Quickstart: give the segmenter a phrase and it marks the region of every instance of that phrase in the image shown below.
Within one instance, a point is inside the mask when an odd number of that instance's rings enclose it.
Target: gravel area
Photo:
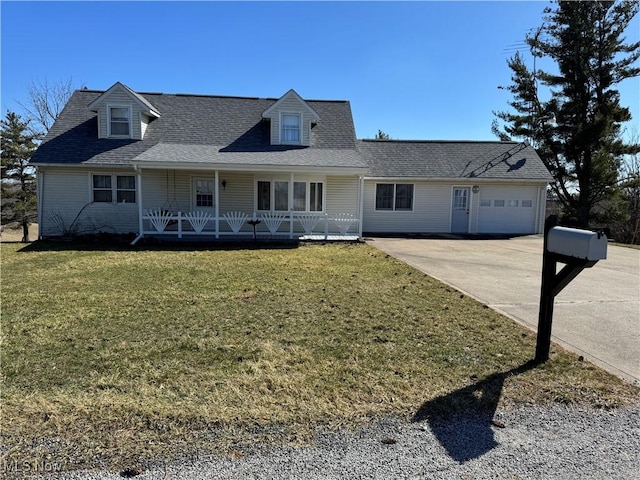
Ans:
[[[136,479],[363,479],[624,479],[639,478],[640,466],[640,404],[633,407],[606,411],[558,405],[549,407],[530,406],[501,410],[494,415],[459,416],[445,420],[426,420],[415,423],[399,419],[390,419],[352,432],[317,430],[315,445],[308,447],[280,447],[267,450],[261,449],[231,458],[190,459],[180,463],[151,467]],[[121,479],[120,472],[68,472],[64,474],[40,476],[49,480],[68,479],[76,480]]]

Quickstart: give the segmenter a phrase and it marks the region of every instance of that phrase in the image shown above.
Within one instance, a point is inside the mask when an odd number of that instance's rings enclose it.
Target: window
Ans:
[[[394,184],[376,184],[376,210],[393,210],[393,194]]]
[[[531,208],[532,206],[532,200],[522,200],[521,205],[522,207],[527,208]]]
[[[116,178],[116,184],[117,186],[116,193],[117,203],[135,203],[135,176],[129,175],[125,176],[118,175]]]
[[[494,200],[494,207],[504,207],[505,203],[505,200]]]
[[[411,211],[413,207],[413,184],[396,184],[395,201],[395,210]]]
[[[309,187],[310,187],[309,204],[309,211],[317,212],[321,212],[323,209],[323,183],[319,182],[310,182]]]
[[[412,184],[376,184],[376,198],[375,209],[379,210],[412,211],[413,207],[414,185]]]
[[[135,176],[131,175],[97,174],[92,176],[92,182],[93,202],[100,203],[113,203],[114,197],[117,203],[136,203],[136,195]]]
[[[289,182],[285,181],[274,181],[274,210],[279,211],[288,211],[288,188]]]
[[[194,182],[195,186],[194,190],[195,194],[195,203],[196,207],[213,207],[214,204],[213,199],[214,195],[213,190],[213,185],[214,181],[209,179],[195,179]]]
[[[519,201],[517,200],[515,200],[511,199],[513,200],[508,200],[507,205],[509,207],[518,207]]]
[[[126,137],[130,136],[130,107],[109,107],[109,116],[110,136]]]
[[[480,202],[480,207],[490,207],[491,205],[491,200],[489,199],[481,199]]]
[[[267,210],[267,211],[271,209],[271,182],[267,181],[257,181],[257,209],[260,210]]]
[[[282,114],[282,124],[281,143],[300,143],[300,114]]]
[[[316,181],[303,181],[301,180],[293,182],[293,192],[290,191],[290,182],[283,180],[259,180],[256,184],[257,211],[271,211],[273,206],[273,211],[319,212],[323,211],[323,183]],[[289,205],[289,194],[292,193],[293,199],[293,203]]]
[[[306,211],[306,194],[307,182],[294,182],[294,195],[293,202],[294,200],[293,211]]]
[[[112,179],[111,175],[93,175],[93,202],[102,202],[111,203],[113,198],[112,193],[112,185],[111,181]]]

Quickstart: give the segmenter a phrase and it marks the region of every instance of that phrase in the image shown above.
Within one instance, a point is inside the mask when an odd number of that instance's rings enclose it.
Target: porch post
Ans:
[[[293,239],[293,213],[294,191],[294,174],[295,173],[291,172],[290,177],[290,186],[288,194],[289,196],[288,202],[289,206],[289,224],[290,222],[289,229],[289,235],[290,239]]]
[[[219,240],[219,173],[216,168],[214,176],[215,180],[214,196],[215,194],[215,222],[214,220],[215,228],[215,238]]]
[[[136,194],[138,202],[139,227],[139,237],[143,236],[143,218],[142,195],[142,176],[141,171],[139,167],[135,167],[136,171]]]

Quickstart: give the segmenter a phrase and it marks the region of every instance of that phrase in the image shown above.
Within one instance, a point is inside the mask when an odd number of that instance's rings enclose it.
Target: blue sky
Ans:
[[[292,87],[306,99],[343,99],[350,100],[358,138],[372,138],[380,128],[395,139],[495,139],[491,133],[492,110],[506,110],[510,95],[496,87],[509,84],[510,72],[505,62],[530,29],[540,26],[545,2],[187,2],[2,2],[1,87],[3,117],[7,109],[21,111],[17,102],[27,102],[27,86],[32,79],[52,82],[72,78],[74,85],[103,90],[119,80],[139,92],[188,93],[278,98]],[[640,78],[619,85],[623,104],[631,107],[634,120],[626,129],[638,132],[640,123]],[[640,21],[628,33],[628,41],[640,40]]]

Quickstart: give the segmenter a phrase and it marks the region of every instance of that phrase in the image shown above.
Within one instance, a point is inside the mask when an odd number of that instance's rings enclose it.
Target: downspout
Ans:
[[[359,224],[358,235],[361,240],[363,232],[363,222],[364,200],[364,176],[360,176],[359,179],[359,209],[358,215],[359,217]]]
[[[134,170],[136,173],[136,193],[138,201],[139,228],[139,232],[137,237],[131,242],[131,246],[135,245],[144,236],[143,229],[143,219],[142,196],[142,177],[141,172],[138,167],[134,165]]]

